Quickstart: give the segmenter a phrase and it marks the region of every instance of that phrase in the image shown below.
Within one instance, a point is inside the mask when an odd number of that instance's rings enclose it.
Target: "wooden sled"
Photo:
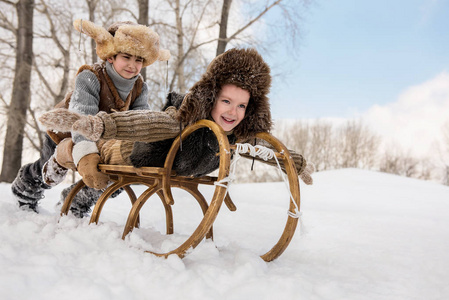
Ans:
[[[123,188],[127,193],[132,204],[123,233],[122,240],[135,228],[139,226],[139,212],[145,203],[152,195],[157,194],[164,205],[166,218],[166,234],[173,234],[173,217],[171,205],[175,205],[171,190],[172,187],[180,188],[190,193],[197,201],[203,211],[203,218],[190,237],[176,249],[163,253],[147,252],[166,257],[173,254],[183,257],[189,249],[194,248],[205,238],[213,238],[213,231],[212,227],[223,201],[231,211],[235,211],[236,207],[227,192],[226,184],[221,181],[229,176],[230,167],[231,149],[236,149],[234,145],[230,146],[227,138],[221,127],[214,122],[206,120],[202,120],[182,130],[181,136],[175,139],[168,154],[163,168],[149,167],[135,168],[131,166],[113,165],[99,165],[99,169],[110,176],[114,183],[106,189],[96,203],[91,216],[90,223],[98,223],[102,209],[108,199],[118,189]],[[178,176],[172,172],[172,165],[180,144],[180,140],[183,140],[195,130],[208,126],[216,135],[220,148],[219,152],[220,162],[217,177],[206,176],[197,178]],[[283,160],[288,179],[291,194],[294,200],[290,201],[289,212],[295,212],[295,208],[300,209],[300,193],[298,177],[294,163],[287,148],[278,140],[269,133],[259,133],[256,138],[264,140],[273,146],[276,151],[275,154],[279,160]],[[266,253],[260,256],[267,262],[275,259],[281,255],[288,246],[292,239],[299,219],[289,215],[283,232],[277,243]],[[81,180],[76,187],[68,194],[61,209],[61,215],[67,214],[74,197],[84,185]],[[200,184],[215,185],[214,193],[209,203],[197,188]],[[147,189],[137,198],[130,184],[139,184],[146,185]],[[223,184],[216,185],[216,181]]]

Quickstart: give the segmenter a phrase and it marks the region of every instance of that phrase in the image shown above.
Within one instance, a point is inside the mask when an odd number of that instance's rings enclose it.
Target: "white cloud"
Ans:
[[[412,154],[420,156],[425,156],[430,153],[436,141],[441,141],[442,137],[441,129],[445,122],[449,121],[449,73],[445,71],[433,78],[421,84],[407,88],[398,98],[396,102],[382,106],[376,105],[363,114],[363,119],[380,133],[385,139],[387,147],[396,144],[401,146],[403,150],[408,151]]]

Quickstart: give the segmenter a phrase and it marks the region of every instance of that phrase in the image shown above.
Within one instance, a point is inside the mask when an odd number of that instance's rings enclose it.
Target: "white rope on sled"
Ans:
[[[291,217],[296,218],[300,218],[301,214],[297,205],[291,193],[289,185],[286,176],[283,172],[278,160],[273,150],[263,146],[259,145],[252,146],[251,144],[247,143],[243,144],[239,143],[236,143],[236,148],[234,158],[231,163],[229,176],[224,178],[218,182],[213,183],[218,186],[224,187],[228,190],[229,186],[235,178],[235,168],[237,161],[241,158],[240,153],[248,153],[250,156],[255,157],[257,156],[266,161],[270,159],[274,158],[276,162],[278,167],[278,171],[284,182],[289,193],[291,202],[295,205],[295,212],[288,211],[287,214]]]

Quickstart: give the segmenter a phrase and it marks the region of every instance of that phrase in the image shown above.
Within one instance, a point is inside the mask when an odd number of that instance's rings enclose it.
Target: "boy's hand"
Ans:
[[[49,130],[57,132],[70,132],[74,123],[82,117],[78,113],[71,112],[64,108],[57,108],[43,114],[39,119],[42,125],[43,125]]]
[[[104,125],[102,120],[100,117],[88,115],[89,116],[83,116],[72,125],[72,131],[79,133],[87,138],[92,141],[98,141],[101,137],[103,133],[104,129]]]
[[[81,158],[78,164],[77,168],[78,172],[83,178],[84,183],[91,188],[100,189],[106,188],[109,180],[109,176],[99,171],[97,167],[100,161],[100,157],[98,153],[91,153]]]
[[[49,130],[57,132],[77,132],[86,137],[92,141],[98,141],[103,133],[104,127],[102,119],[100,117],[88,115],[87,116],[78,114],[78,113],[68,111],[67,109],[62,108],[58,108],[45,113],[38,120]]]
[[[55,150],[55,159],[57,163],[61,166],[65,168],[74,170],[76,167],[73,160],[72,153],[74,144],[71,138],[65,138],[58,144]]]

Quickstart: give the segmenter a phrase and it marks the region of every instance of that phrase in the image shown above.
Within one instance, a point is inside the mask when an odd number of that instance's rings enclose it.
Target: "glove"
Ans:
[[[109,180],[109,176],[99,171],[97,167],[100,161],[100,157],[98,153],[91,153],[81,158],[78,164],[77,168],[78,172],[82,177],[85,184],[91,188],[100,189],[106,188]]]
[[[103,121],[100,117],[89,115],[81,115],[63,108],[57,108],[59,109],[54,109],[42,115],[38,120],[49,130],[60,132],[77,132],[86,137],[92,141],[98,141],[103,133],[104,129]]]
[[[311,176],[311,175],[315,170],[315,168],[313,164],[309,163],[308,162],[306,166],[304,169],[301,174],[299,174],[300,179],[307,185],[312,185],[313,183],[313,179]]]
[[[79,120],[75,121],[71,128],[73,132],[79,133],[87,138],[92,141],[98,141],[101,137],[104,131],[104,127],[103,120],[97,116],[88,115],[86,116],[82,116]]]
[[[82,117],[78,113],[71,112],[64,108],[57,108],[43,114],[39,119],[42,125],[43,125],[49,130],[60,132],[70,132],[73,124]]]
[[[69,169],[73,169],[75,171],[76,167],[73,160],[72,153],[74,144],[71,138],[66,138],[60,142],[57,146],[55,152],[55,159],[58,164],[63,167]]]

